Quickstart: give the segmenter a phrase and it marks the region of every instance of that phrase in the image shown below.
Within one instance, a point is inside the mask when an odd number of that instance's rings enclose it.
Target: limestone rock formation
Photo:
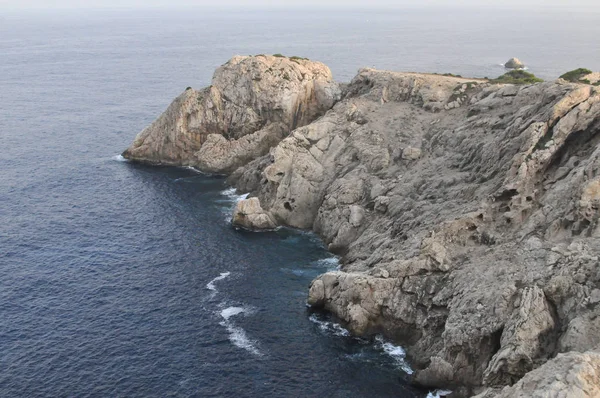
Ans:
[[[582,353],[559,354],[556,358],[548,362],[539,368],[529,373],[515,385],[511,387],[506,387],[500,391],[489,390],[476,396],[475,398],[545,398],[550,397],[581,398],[593,398],[600,397],[600,353],[593,351]]]
[[[517,58],[512,58],[504,64],[505,68],[512,69],[521,69],[525,68],[525,64]]]
[[[332,312],[355,334],[382,333],[404,345],[415,369],[415,382],[430,387],[454,388],[461,397],[483,389],[512,384],[562,350],[590,350],[597,343],[595,318],[600,315],[599,235],[600,198],[597,181],[600,176],[600,92],[595,87],[561,81],[522,86],[494,85],[482,81],[432,75],[388,72],[365,69],[346,87],[343,100],[322,118],[295,131],[263,157],[233,172],[229,182],[259,198],[263,208],[278,224],[315,230],[333,252],[343,255],[341,270],[319,276],[310,287],[308,304]]]
[[[232,225],[251,230],[267,230],[274,229],[276,225],[269,215],[262,209],[258,198],[248,198],[250,199],[245,199],[238,202],[235,208],[232,219]]]
[[[383,334],[406,347],[417,384],[434,388],[453,389],[458,397],[480,393],[494,396],[527,396],[526,391],[550,391],[553,377],[575,396],[595,392],[597,354],[589,353],[600,345],[600,181],[600,88],[587,84],[569,83],[563,80],[521,86],[492,84],[488,81],[427,74],[401,73],[364,69],[346,86],[337,102],[337,85],[314,71],[309,85],[315,96],[321,86],[326,100],[313,102],[314,95],[304,98],[297,123],[287,110],[297,107],[278,107],[287,91],[275,85],[271,96],[262,82],[273,79],[265,65],[252,79],[263,91],[248,95],[262,100],[245,102],[243,109],[221,99],[223,92],[237,91],[216,79],[206,93],[216,92],[212,107],[194,105],[189,92],[180,97],[158,121],[139,137],[130,152],[131,157],[165,163],[199,165],[207,170],[232,171],[228,181],[251,198],[238,204],[233,222],[248,229],[269,229],[281,225],[314,230],[332,251],[342,256],[340,270],[316,277],[308,291],[308,305],[335,314],[355,335]],[[215,76],[248,70],[253,63],[269,65],[284,61],[255,58],[236,59]],[[222,119],[208,123],[214,115],[230,115],[226,129]],[[213,137],[205,133],[208,125],[215,126]],[[305,80],[296,79],[294,85],[299,90]],[[201,130],[190,130],[190,126],[203,126]]]
[[[202,170],[217,173],[227,173],[266,153],[293,129],[307,124],[326,112],[339,99],[340,89],[333,80],[329,68],[320,63],[298,58],[262,56],[252,57],[236,56],[216,70],[210,87],[200,90],[189,89],[182,93],[157,120],[139,134],[133,143],[122,155],[127,159],[158,164],[195,166]]]

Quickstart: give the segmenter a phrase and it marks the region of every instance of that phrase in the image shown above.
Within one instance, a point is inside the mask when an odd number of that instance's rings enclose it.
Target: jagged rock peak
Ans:
[[[133,143],[122,155],[131,160],[160,164],[194,166],[206,171],[218,173],[227,173],[266,153],[292,130],[309,123],[329,110],[340,97],[340,89],[333,79],[330,69],[322,63],[294,57],[260,56],[235,56],[215,71],[211,86],[200,90],[189,88],[177,98],[159,118],[139,134]]]

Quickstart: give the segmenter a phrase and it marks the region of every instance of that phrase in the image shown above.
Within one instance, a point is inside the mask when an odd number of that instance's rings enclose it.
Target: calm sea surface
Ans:
[[[326,252],[314,236],[296,231],[254,234],[236,231],[228,223],[228,215],[238,198],[220,180],[177,168],[154,168],[120,162],[116,156],[187,86],[208,86],[213,70],[235,54],[281,53],[319,59],[330,66],[338,80],[349,81],[361,66],[407,71],[448,72],[470,76],[498,76],[505,71],[498,65],[514,55],[524,60],[535,74],[548,79],[580,66],[600,71],[600,14],[425,10],[370,12],[363,11],[225,12],[194,10],[171,11],[105,11],[0,13],[0,397],[163,397],[167,396],[224,397],[423,397],[426,393],[406,388],[403,350],[384,341],[354,339],[323,315],[309,313],[305,306],[307,287],[313,277],[337,266],[336,259]]]

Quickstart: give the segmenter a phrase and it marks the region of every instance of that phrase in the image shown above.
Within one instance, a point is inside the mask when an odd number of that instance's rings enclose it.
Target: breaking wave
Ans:
[[[309,320],[317,325],[321,331],[335,335],[341,337],[346,337],[350,336],[350,332],[339,324],[334,322],[328,321],[319,320],[316,314],[312,314],[309,318]]]
[[[375,347],[380,349],[393,359],[396,364],[407,374],[413,374],[414,372],[410,367],[406,361],[406,354],[405,350],[401,347],[385,341],[381,336],[377,336],[376,341]]]

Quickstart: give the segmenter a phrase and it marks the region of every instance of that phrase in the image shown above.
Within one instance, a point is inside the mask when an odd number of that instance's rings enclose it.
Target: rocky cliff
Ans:
[[[284,225],[316,231],[332,251],[342,256],[342,269],[319,276],[310,286],[308,304],[333,313],[355,334],[382,333],[407,347],[415,371],[414,382],[423,386],[453,388],[456,396],[552,396],[564,386],[568,396],[595,396],[600,362],[596,349],[600,343],[600,228],[600,90],[596,86],[559,81],[520,86],[492,84],[485,80],[363,69],[340,94],[327,69],[315,62],[309,78],[294,77],[293,92],[302,92],[307,84],[313,94],[302,97],[303,117],[292,116],[296,105],[275,112],[244,98],[253,89],[230,86],[260,85],[272,62],[294,68],[290,60],[236,58],[215,74],[214,88],[182,95],[160,119],[141,133],[126,154],[131,158],[171,164],[192,164],[208,171],[232,172],[229,182],[251,197],[237,207],[233,220],[251,230]],[[258,139],[260,149],[237,156],[237,143],[266,129],[278,130],[269,140]],[[201,105],[187,96],[229,88],[228,103],[215,112],[206,94]],[[236,122],[226,128],[203,115],[219,115],[231,106]],[[284,80],[274,84],[273,101],[288,104]],[[191,114],[196,115],[195,131],[183,126]],[[551,379],[564,362],[569,364],[560,379]],[[241,59],[246,77],[235,77]],[[260,114],[260,124],[242,123]],[[230,85],[216,76],[229,75]],[[222,158],[236,159],[222,167]],[[218,151],[208,144],[221,142]],[[245,108],[228,105],[243,102]]]
[[[133,143],[122,155],[127,159],[157,164],[195,166],[214,173],[228,173],[256,158],[265,154],[293,129],[308,124],[328,110],[339,99],[340,91],[338,86],[333,80],[329,68],[323,64],[296,57],[292,58],[269,56],[246,57],[236,56],[216,70],[210,87],[200,90],[189,88],[177,98],[157,120],[139,134]]]

